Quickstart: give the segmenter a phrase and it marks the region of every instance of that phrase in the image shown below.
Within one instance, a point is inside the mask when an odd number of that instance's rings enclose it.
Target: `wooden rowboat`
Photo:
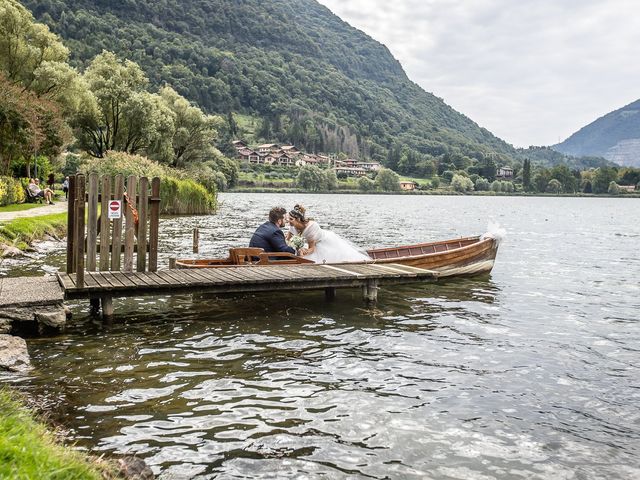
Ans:
[[[490,236],[477,236],[434,242],[386,248],[373,249],[366,251],[372,260],[355,263],[367,264],[372,263],[381,264],[390,263],[401,264],[436,271],[440,278],[454,276],[471,275],[490,272],[493,267],[497,252],[499,241]],[[287,253],[266,253],[260,248],[232,248],[229,252],[229,257],[222,259],[178,259],[175,264],[176,268],[190,269],[199,268],[210,268],[236,266],[258,266],[301,264],[311,264],[315,262]]]

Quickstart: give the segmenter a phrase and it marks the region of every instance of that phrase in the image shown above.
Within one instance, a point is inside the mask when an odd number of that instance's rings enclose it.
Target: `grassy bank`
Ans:
[[[0,225],[0,250],[2,245],[9,245],[24,251],[29,249],[33,242],[43,238],[47,235],[57,237],[61,237],[66,234],[67,216],[65,212],[56,214],[19,218],[10,221]]]
[[[115,478],[115,473],[106,462],[99,462],[83,453],[64,446],[57,442],[54,434],[42,423],[37,420],[22,404],[17,397],[6,389],[0,389],[0,479],[34,479],[47,478],[61,480],[98,480],[108,478]]]

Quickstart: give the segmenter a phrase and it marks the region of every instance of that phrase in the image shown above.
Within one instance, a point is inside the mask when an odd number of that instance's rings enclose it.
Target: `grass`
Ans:
[[[44,203],[22,203],[20,204],[13,204],[0,207],[0,213],[9,212],[23,211],[41,207],[47,205]]]
[[[115,478],[115,474],[106,463],[93,461],[88,455],[57,443],[55,436],[45,425],[34,418],[15,396],[6,389],[0,389],[0,478],[7,479],[99,480],[106,478]]]
[[[59,213],[32,217],[18,218],[0,225],[0,245],[4,244],[13,246],[21,250],[27,250],[34,241],[42,238],[46,235],[57,236],[65,235],[67,222],[67,213]]]

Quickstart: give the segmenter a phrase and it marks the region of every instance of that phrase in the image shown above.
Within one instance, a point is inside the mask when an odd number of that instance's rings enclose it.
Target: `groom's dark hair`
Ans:
[[[286,213],[286,209],[282,207],[274,207],[270,210],[269,215],[269,221],[273,223],[275,223],[279,220],[280,220],[284,217]]]

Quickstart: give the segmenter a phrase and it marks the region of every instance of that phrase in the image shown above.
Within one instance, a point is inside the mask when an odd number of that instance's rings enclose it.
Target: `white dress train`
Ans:
[[[309,221],[301,235],[309,242],[315,242],[315,251],[310,254],[302,257],[319,263],[357,262],[371,259],[364,250],[360,249],[330,230],[324,230],[314,221]]]

